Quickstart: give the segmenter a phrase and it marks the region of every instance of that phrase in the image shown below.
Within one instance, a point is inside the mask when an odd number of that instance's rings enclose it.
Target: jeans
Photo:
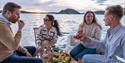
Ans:
[[[43,63],[43,61],[41,59],[32,57],[26,57],[26,55],[21,53],[22,52],[17,51],[16,50],[13,54],[3,61],[0,63]],[[29,52],[32,56],[35,52],[36,50],[36,48],[32,46],[28,46],[26,47],[25,47]]]
[[[88,54],[96,54],[96,49],[94,48],[88,48],[84,47],[81,43],[79,44],[73,48],[70,52],[70,56],[77,61],[80,59],[82,59],[83,55]]]
[[[105,60],[105,56],[104,55],[94,54],[86,54],[88,55],[84,55],[82,58],[83,63],[106,63]],[[108,63],[110,63],[109,61]],[[111,61],[111,63],[112,63],[112,62]]]

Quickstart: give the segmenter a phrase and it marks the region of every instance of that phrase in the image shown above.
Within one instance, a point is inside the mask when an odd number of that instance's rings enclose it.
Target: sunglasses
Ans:
[[[44,21],[51,21],[49,19],[43,18]]]

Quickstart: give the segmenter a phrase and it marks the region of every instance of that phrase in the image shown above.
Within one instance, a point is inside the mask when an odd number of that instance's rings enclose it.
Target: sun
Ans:
[[[33,8],[25,8],[27,9],[22,9],[30,12],[48,12],[44,10],[45,9]]]
[[[44,12],[44,10],[40,9],[34,9],[35,12]]]

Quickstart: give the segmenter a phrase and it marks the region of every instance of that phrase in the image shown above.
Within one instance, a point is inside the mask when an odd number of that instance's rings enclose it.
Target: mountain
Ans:
[[[62,10],[59,12],[37,12],[33,11],[33,12],[21,10],[21,13],[27,13],[40,14],[81,14],[79,12],[73,9],[68,9],[70,8]],[[0,14],[2,11],[3,10],[0,10]]]
[[[45,14],[49,12],[34,12],[36,11],[31,12],[22,10],[21,13],[28,13],[39,14]]]
[[[73,9],[68,8],[63,10],[62,10],[56,14],[81,14],[79,12]]]
[[[103,10],[99,10],[97,11],[93,12],[96,14],[104,14],[104,11]]]

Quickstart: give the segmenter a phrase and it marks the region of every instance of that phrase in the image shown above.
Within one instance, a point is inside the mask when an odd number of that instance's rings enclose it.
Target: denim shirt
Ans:
[[[105,59],[105,63],[123,63],[121,62],[117,59],[116,60],[116,56],[118,56],[124,59],[125,59],[125,27],[120,24],[121,25],[119,25],[112,29],[108,29],[106,36],[104,40],[105,41],[100,42],[96,40],[91,39],[91,41],[92,42],[88,43],[96,48],[101,48],[105,51],[104,55],[105,57],[104,61]]]

